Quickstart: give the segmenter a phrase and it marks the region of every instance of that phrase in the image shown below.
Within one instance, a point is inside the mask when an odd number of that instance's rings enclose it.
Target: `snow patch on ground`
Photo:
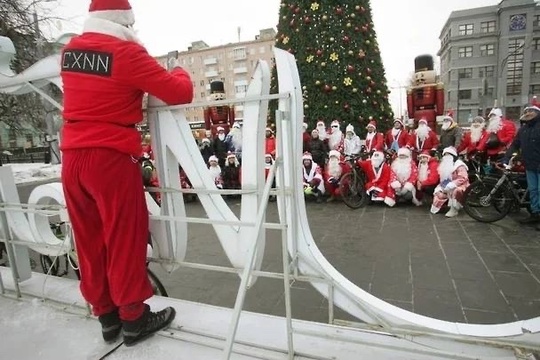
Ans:
[[[25,184],[35,182],[39,182],[49,180],[59,179],[61,172],[61,164],[54,165],[42,163],[31,163],[27,164],[9,164],[3,165],[12,169],[14,176],[16,184]]]

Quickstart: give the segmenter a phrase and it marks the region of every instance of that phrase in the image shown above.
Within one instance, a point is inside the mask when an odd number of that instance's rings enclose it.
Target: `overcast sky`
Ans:
[[[238,41],[237,28],[241,28],[240,40],[252,40],[261,28],[277,27],[279,11],[280,0],[198,0],[194,1],[166,0],[130,0],[137,20],[135,27],[140,37],[152,55],[161,55],[173,50],[185,51],[192,41],[203,40],[211,46]],[[436,55],[439,48],[439,34],[451,11],[498,4],[500,0],[372,0],[371,4],[374,17],[374,21],[389,86],[394,87],[404,86],[414,68],[414,56],[426,53]],[[52,0],[53,2],[43,4],[44,11],[51,11],[67,21],[55,24],[56,32],[80,32],[82,22],[86,16],[90,0]],[[396,88],[391,95],[391,102],[395,112],[399,113],[400,103],[400,92]],[[401,108],[406,109],[405,93],[403,89]]]

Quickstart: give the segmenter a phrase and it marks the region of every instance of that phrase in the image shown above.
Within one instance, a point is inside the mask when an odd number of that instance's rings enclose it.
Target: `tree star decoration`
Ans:
[[[289,37],[284,37],[282,42],[284,43],[282,44],[287,44],[289,41]]]
[[[330,60],[334,61],[334,62],[339,60],[339,57],[337,53],[333,52],[330,56]]]
[[[351,86],[353,82],[351,78],[350,77],[346,77],[343,81],[344,85],[347,86]]]
[[[314,11],[318,10],[319,8],[319,4],[316,2],[315,2],[311,4],[311,10]]]
[[[314,60],[314,56],[313,55],[309,55],[306,59],[306,62],[310,63]]]

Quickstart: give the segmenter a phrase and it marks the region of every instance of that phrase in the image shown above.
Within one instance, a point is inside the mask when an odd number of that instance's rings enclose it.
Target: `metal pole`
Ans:
[[[459,120],[460,102],[460,81],[461,79],[459,74],[459,70],[458,69],[458,73],[457,90],[457,98],[456,115],[456,119],[459,125]]]

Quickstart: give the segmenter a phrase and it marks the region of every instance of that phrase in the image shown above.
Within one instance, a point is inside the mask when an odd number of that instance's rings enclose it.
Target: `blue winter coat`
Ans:
[[[503,162],[507,164],[513,153],[521,149],[521,156],[526,170],[540,172],[540,115],[535,118],[526,122],[522,122],[522,125],[519,130],[510,147],[506,153]]]

